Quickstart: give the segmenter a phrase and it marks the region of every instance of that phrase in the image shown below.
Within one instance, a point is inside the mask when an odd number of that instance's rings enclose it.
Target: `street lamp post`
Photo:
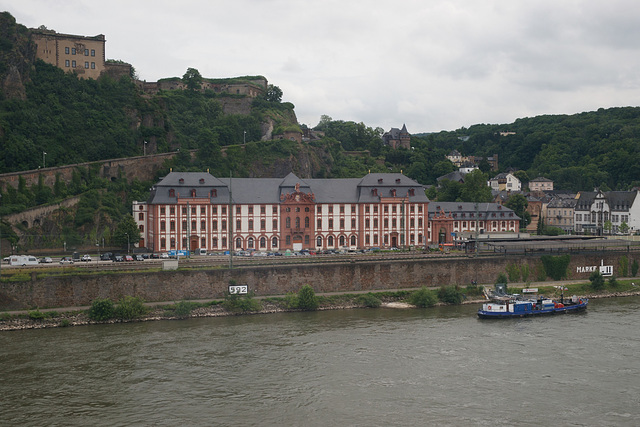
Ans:
[[[146,156],[146,147],[148,142],[146,141],[144,141],[143,146],[143,156]]]
[[[244,131],[243,132],[243,144],[246,144],[246,133],[248,132]]]
[[[43,170],[46,166],[46,154],[47,154],[44,150],[43,152]]]

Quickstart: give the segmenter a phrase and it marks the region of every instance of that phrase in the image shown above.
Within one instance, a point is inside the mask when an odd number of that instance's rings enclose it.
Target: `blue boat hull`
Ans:
[[[545,309],[533,310],[525,312],[500,312],[481,310],[483,309],[478,310],[478,317],[482,319],[493,319],[516,318],[530,317],[537,316],[558,314],[575,313],[585,311],[588,303],[588,299],[584,299],[578,304],[565,305],[564,307],[553,307]]]

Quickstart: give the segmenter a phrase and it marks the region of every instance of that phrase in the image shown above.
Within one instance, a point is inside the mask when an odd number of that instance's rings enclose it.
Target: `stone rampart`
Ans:
[[[513,256],[509,257],[465,258],[419,258],[412,260],[369,262],[356,261],[333,264],[314,264],[290,266],[286,265],[249,268],[171,271],[54,277],[38,279],[34,273],[30,282],[0,282],[0,310],[9,310],[90,305],[93,300],[99,298],[109,298],[117,300],[126,295],[138,296],[147,301],[179,301],[185,299],[222,299],[230,281],[234,280],[239,284],[245,284],[257,295],[280,295],[290,292],[296,292],[304,285],[309,284],[318,292],[343,292],[428,287],[457,284],[465,286],[475,279],[480,283],[493,283],[499,274],[505,272],[508,265],[529,265],[529,281],[536,281],[536,271],[541,265],[540,256]],[[612,264],[614,275],[618,276],[619,259],[626,254],[630,266],[633,259],[640,258],[639,253],[608,253],[604,254],[584,254],[572,255],[567,278],[587,281],[591,273],[583,268]]]

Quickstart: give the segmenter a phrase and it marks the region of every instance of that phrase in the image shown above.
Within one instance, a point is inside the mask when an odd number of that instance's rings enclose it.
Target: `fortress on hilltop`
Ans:
[[[75,73],[81,78],[96,79],[105,74],[118,78],[124,75],[132,77],[133,68],[130,64],[119,61],[106,60],[106,39],[104,35],[86,36],[64,34],[42,27],[37,29],[31,29],[31,39],[36,47],[36,57],[67,72]],[[243,96],[254,98],[265,93],[268,85],[267,79],[262,76],[248,76],[225,79],[211,79],[203,78],[200,89],[222,94]],[[186,88],[186,84],[179,77],[160,79],[156,82],[148,82],[134,79],[136,86],[145,93],[154,94],[162,90],[182,90]]]

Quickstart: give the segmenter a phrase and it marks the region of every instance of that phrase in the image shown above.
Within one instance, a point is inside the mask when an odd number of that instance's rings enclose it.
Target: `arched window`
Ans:
[[[266,239],[265,237],[261,237],[260,240],[260,248],[266,248]]]
[[[345,246],[345,236],[343,235],[342,234],[339,238],[340,246]]]
[[[323,237],[319,236],[317,238],[316,246],[321,247],[322,245],[322,238]]]
[[[272,240],[272,244],[271,242],[272,248],[277,248],[278,246],[278,239],[277,237],[273,237]]]
[[[351,246],[355,246],[356,244],[356,237],[357,236],[353,235],[351,237]]]
[[[241,249],[242,247],[242,240],[241,238],[237,238],[236,241],[236,248]]]
[[[253,249],[254,247],[254,239],[251,237],[249,237],[247,241],[247,246],[249,249]]]
[[[327,245],[330,246],[334,246],[334,240],[333,236],[329,236],[327,241]]]

